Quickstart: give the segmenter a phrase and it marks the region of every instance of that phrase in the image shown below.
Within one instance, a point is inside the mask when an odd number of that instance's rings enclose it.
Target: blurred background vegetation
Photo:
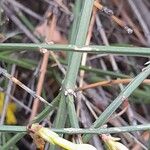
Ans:
[[[80,40],[75,37],[79,34],[78,28],[84,31],[85,26],[81,24],[80,20],[82,20],[81,16],[86,0],[32,0],[0,0],[0,43],[32,43],[63,44],[90,45],[101,45],[121,47],[150,47],[150,0],[101,0],[94,4],[87,34],[85,36],[81,34]],[[79,126],[83,128],[88,128],[95,120],[118,95],[131,80],[129,80],[140,73],[145,66],[143,65],[149,60],[149,56],[137,57],[125,55],[97,54],[91,54],[83,53],[81,63],[79,67],[76,86],[72,87],[76,90],[75,107]],[[58,52],[53,51],[42,53],[44,49],[33,51],[28,50],[20,51],[14,49],[12,50],[0,50],[0,66],[5,69],[13,76],[45,99],[50,103],[55,98],[63,87],[61,86],[67,70],[71,64],[72,60],[77,60],[72,58],[72,52],[66,52],[62,51]],[[0,111],[1,115],[0,124],[19,125],[26,125],[39,113],[44,109],[46,104],[42,103],[10,80],[7,80],[4,76],[0,76]],[[112,127],[130,125],[147,124],[150,120],[150,91],[149,80],[147,80],[136,89],[129,98],[121,106],[108,121],[107,126]],[[149,145],[149,131],[141,132],[114,134],[113,135],[121,138],[122,143],[132,150],[148,149]],[[33,150],[37,148],[29,136],[25,136],[10,149]],[[42,121],[43,125],[51,127],[59,127],[59,122],[56,118],[58,111],[55,109],[49,113],[47,118]],[[94,136],[90,142],[99,150],[104,150],[104,144],[99,136]],[[6,133],[1,135],[1,145],[3,145],[12,138],[14,134]],[[64,121],[65,127],[70,127],[70,121]],[[45,150],[49,149],[49,144],[46,144]],[[65,118],[62,113],[61,119]],[[74,137],[74,140],[81,139]],[[78,62],[74,61],[75,66]],[[85,38],[86,42],[82,39]]]

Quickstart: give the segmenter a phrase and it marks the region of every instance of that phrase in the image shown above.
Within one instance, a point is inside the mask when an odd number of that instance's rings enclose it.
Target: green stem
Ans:
[[[26,126],[19,126],[5,125],[0,125],[0,132],[27,132],[27,130]]]
[[[57,115],[53,124],[54,127],[57,128],[63,128],[65,125],[67,116],[66,107],[66,95],[65,97],[64,93],[61,92],[60,95],[61,96],[58,109],[57,114]],[[56,145],[51,145],[50,148],[50,150],[54,150],[58,148],[57,147]]]
[[[40,114],[36,116],[32,122],[33,123],[39,122],[46,118],[50,111],[52,111],[57,106],[60,96],[59,94],[53,101],[51,104],[53,106],[47,106]],[[6,143],[1,148],[1,150],[7,150],[11,147],[10,146],[14,145],[22,138],[27,134],[25,133],[19,133],[17,134],[13,137]]]
[[[127,55],[142,56],[146,56],[150,55],[150,48],[138,47],[127,47],[109,46],[98,46],[94,45],[88,46],[78,46],[71,44],[67,45],[55,44],[34,44],[28,43],[30,44],[18,43],[1,43],[0,46],[0,51],[9,50],[15,51],[17,50],[21,51],[24,50],[37,51],[37,49],[41,49],[43,48],[54,51],[69,51],[80,52],[97,53],[104,54],[102,53],[109,54],[120,54]],[[76,45],[80,45],[82,44],[78,44]]]
[[[142,125],[138,125],[130,126],[118,127],[102,128],[93,129],[91,128],[87,129],[79,128],[62,128],[58,129],[54,128],[51,128],[51,131],[61,134],[66,134],[70,135],[79,134],[106,134],[121,133],[128,132],[143,131],[150,130],[150,124],[146,124]],[[0,132],[27,132],[26,126],[18,126],[4,125],[0,125]]]
[[[57,129],[50,129],[53,131],[57,133],[63,133],[72,135],[73,134],[108,134],[117,133],[130,132],[141,131],[150,130],[150,124],[146,124],[142,125],[128,126],[121,127],[117,127],[105,128],[101,128],[93,129],[91,128],[87,129],[77,128],[73,128]]]
[[[150,73],[150,65],[149,65],[127,85],[126,87],[119,95],[105,110],[98,118],[93,124],[91,127],[92,128],[98,128],[103,125],[107,122],[109,118],[115,111],[123,102],[124,101],[128,98],[137,87],[142,83],[145,78],[147,78]],[[83,137],[83,141],[86,142],[87,142],[91,139],[92,135],[87,135],[86,133]]]
[[[24,14],[19,10],[18,9],[17,14],[20,19],[24,24],[25,26],[26,24],[26,26],[30,31],[34,32],[34,27]]]
[[[12,64],[16,64],[21,67],[28,69],[33,70],[36,68],[37,64],[37,62],[33,61],[35,60],[25,59],[21,59],[19,58],[15,59],[8,56],[9,54],[8,55],[4,55],[0,53],[0,60],[6,62],[4,63]],[[80,66],[80,70],[86,70],[84,71],[94,73],[101,76],[105,76],[108,75],[112,77],[121,78],[129,78],[131,77],[124,74],[119,73],[111,71],[105,71],[101,69],[93,68],[92,68],[89,66]],[[59,60],[62,64],[66,65],[66,64],[63,60]],[[49,69],[50,70],[52,69],[49,65],[48,69],[49,67],[48,73],[50,73]]]
[[[80,18],[81,10],[80,6],[81,8],[81,2],[82,4],[81,0],[76,0],[75,2],[75,6],[73,10],[74,18],[74,19],[71,30],[71,34],[69,42],[72,44],[73,44],[77,35],[77,30],[79,26],[78,26]],[[67,57],[68,56],[67,58],[68,62],[69,65],[72,57],[72,52],[68,52],[67,55],[68,53]]]
[[[67,72],[62,86],[62,92],[65,92],[63,93],[62,94],[63,98],[61,99],[59,107],[58,112],[56,119],[56,123],[54,125],[56,128],[65,126],[64,125],[66,120],[62,120],[62,116],[63,118],[65,114],[64,109],[66,112],[66,108],[68,109],[68,113],[70,121],[72,127],[79,127],[78,122],[77,115],[76,117],[76,112],[74,104],[74,99],[73,95],[68,94],[67,96],[65,93],[68,89],[74,89],[78,72],[80,65],[81,58],[82,54],[74,52],[72,53],[70,53]],[[77,26],[78,21],[79,23],[79,27],[81,28],[78,28],[71,32],[76,35],[72,35],[72,37],[71,42],[78,45],[82,45],[85,43],[88,26],[89,23],[92,10],[93,2],[95,1],[91,0],[86,0],[88,1],[84,1],[84,4],[80,18],[81,19],[74,20],[74,25]],[[55,146],[51,146],[51,150],[55,150]],[[75,31],[76,33],[76,34],[74,33]],[[67,108],[66,106],[67,103]],[[76,4],[78,4],[77,2]],[[76,6],[77,8],[77,5]]]
[[[73,42],[76,45],[82,45],[84,44],[86,40],[86,36],[88,31],[88,28],[92,11],[94,0],[85,0],[83,4],[83,8],[82,8],[80,20],[79,25],[80,28],[78,28],[77,33],[77,35]],[[78,71],[79,69],[82,56],[82,53],[73,52],[72,55],[71,60],[69,62],[68,68],[65,79],[64,78],[63,86],[63,90],[67,92],[67,90],[73,90],[75,88],[77,75],[78,75]],[[67,105],[69,116],[70,122],[72,127],[79,127],[75,109],[74,104],[74,99],[73,95],[72,95],[68,93],[67,98]]]

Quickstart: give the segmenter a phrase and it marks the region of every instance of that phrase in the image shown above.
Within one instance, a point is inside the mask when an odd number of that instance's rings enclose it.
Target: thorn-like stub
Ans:
[[[150,65],[150,61],[147,62],[143,65],[147,66],[143,68],[142,71],[143,71],[147,70]]]
[[[133,31],[130,27],[126,26],[123,28],[126,30],[128,34],[132,34],[133,32]]]
[[[41,47],[40,52],[44,54],[47,52],[48,52],[48,50],[44,48],[42,48]]]
[[[75,94],[74,90],[70,89],[66,89],[64,92],[65,96],[72,95],[75,97],[76,97],[76,92]]]
[[[52,41],[47,42],[49,41],[46,39],[46,43],[50,45],[54,44],[54,42]]]
[[[150,63],[150,61],[148,61],[143,65],[149,65]]]
[[[102,9],[102,13],[103,12],[106,14],[112,16],[110,15],[114,15],[114,12],[110,9],[107,7],[103,7]]]
[[[7,70],[6,70],[1,67],[0,68],[0,74],[6,74],[7,72]]]
[[[27,125],[27,131],[30,133],[34,133],[38,131],[38,130],[42,128],[42,125],[40,125],[37,123],[33,124],[31,124]]]

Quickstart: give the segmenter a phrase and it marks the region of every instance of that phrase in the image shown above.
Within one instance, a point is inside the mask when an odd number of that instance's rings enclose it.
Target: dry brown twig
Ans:
[[[41,51],[46,51],[44,54],[43,59],[40,70],[40,74],[38,82],[37,87],[36,93],[39,95],[41,95],[42,90],[44,81],[47,68],[49,56],[49,51],[47,51],[46,49]],[[52,15],[52,19],[51,23],[49,27],[49,31],[47,31],[47,37],[45,38],[49,38],[53,36],[53,32],[56,25],[56,20],[57,20],[55,15]],[[32,111],[30,117],[30,121],[34,118],[37,113],[39,107],[40,101],[36,98],[34,101],[32,108]]]
[[[39,95],[37,95],[35,91],[32,90],[25,85],[17,79],[9,74],[10,73],[6,72],[8,71],[0,67],[0,74],[1,74],[16,84],[26,91],[30,94],[35,98],[36,98],[41,101],[44,102],[44,103],[49,105],[51,106],[53,106],[49,103],[43,98]]]
[[[95,8],[93,8],[93,12],[90,23],[87,36],[86,43],[84,44],[89,45],[90,43],[90,42],[92,35],[94,25],[96,17],[97,9]],[[85,71],[83,70],[81,70],[80,73],[80,77],[79,86],[83,86],[84,78]],[[82,60],[81,61],[81,65],[84,66],[85,66],[87,57],[87,53],[83,53]],[[81,102],[81,98],[78,99],[77,116],[78,114],[78,117],[80,113],[78,112],[80,112]]]
[[[98,86],[111,86],[115,84],[121,84],[119,83],[124,84],[126,84],[132,81],[132,79],[119,79],[115,80],[103,81],[94,83],[81,87],[78,88],[74,91],[78,92],[76,91],[82,91],[87,89],[94,88]],[[143,82],[143,83],[148,84],[150,84],[150,79],[145,79]]]
[[[128,34],[132,34],[133,30],[129,27],[126,25],[126,23],[114,15],[114,12],[110,9],[104,6],[97,1],[95,1],[94,4],[97,9],[98,7],[98,9],[111,17],[113,21],[114,21],[120,26],[126,30]]]
[[[141,135],[143,140],[144,141],[148,141],[150,137],[150,133],[147,131],[146,131]],[[142,147],[141,146],[139,143],[135,143],[137,144],[134,144],[133,148],[130,150],[141,150]]]
[[[127,12],[127,10],[126,12],[124,8],[120,13],[121,13],[122,17],[124,18],[127,23],[128,21],[128,23],[132,28],[134,32],[134,33],[138,38],[141,43],[145,45],[147,44],[145,39],[144,38],[143,34],[141,33],[138,27],[133,21],[132,19]],[[116,0],[113,0],[116,6],[119,5],[120,5],[120,1]]]

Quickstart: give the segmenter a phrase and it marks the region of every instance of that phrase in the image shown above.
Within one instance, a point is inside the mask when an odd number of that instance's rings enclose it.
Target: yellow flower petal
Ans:
[[[119,142],[114,143],[116,144],[116,150],[129,150],[126,146]]]
[[[115,138],[111,136],[103,135],[102,134],[102,138],[104,142],[105,143],[108,150],[129,150],[126,146],[119,142],[117,142],[119,138]]]
[[[0,112],[1,112],[3,107],[4,97],[5,96],[3,92],[0,92]]]
[[[29,131],[31,131],[35,133],[37,135],[41,137],[46,141],[56,145],[58,145],[63,148],[67,150],[98,150],[95,147],[89,144],[76,144],[69,141],[61,137],[56,133],[47,128],[41,126],[37,124],[32,124],[32,125],[29,129]]]
[[[6,124],[16,124],[17,122],[17,120],[14,114],[14,112],[9,109],[7,109],[6,116]]]
[[[13,112],[15,112],[17,109],[16,104],[14,102],[10,102],[8,105],[8,109],[9,109]]]
[[[16,124],[17,122],[17,120],[14,113],[15,113],[16,109],[16,104],[12,102],[11,102],[9,103],[8,104],[8,105],[6,113],[6,124]],[[2,92],[0,92],[0,115],[2,113],[4,100],[5,96],[6,95]]]

